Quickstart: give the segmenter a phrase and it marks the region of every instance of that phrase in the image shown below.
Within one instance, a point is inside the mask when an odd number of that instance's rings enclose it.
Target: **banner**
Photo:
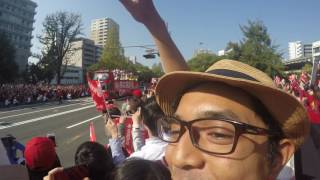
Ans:
[[[104,95],[101,86],[100,82],[97,80],[91,80],[88,74],[87,76],[88,86],[89,86],[92,98],[95,104],[97,110],[101,112],[107,111],[106,110],[106,105]]]

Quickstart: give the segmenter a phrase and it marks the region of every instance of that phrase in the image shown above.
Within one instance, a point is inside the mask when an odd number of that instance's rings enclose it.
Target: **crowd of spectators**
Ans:
[[[320,85],[319,81],[315,81],[313,85],[310,83],[311,79],[310,74],[306,73],[307,72],[303,72],[300,74],[291,74],[286,77],[282,77],[276,76],[274,77],[274,81],[277,86],[277,87],[281,88],[296,97],[305,107],[308,113],[310,121],[314,123],[320,124]]]
[[[56,151],[56,141],[48,137],[34,137],[26,143],[22,150],[23,156],[18,158],[16,151],[10,154],[4,152],[11,152],[17,141],[13,136],[9,136],[0,140],[0,148],[2,148],[0,155],[0,164],[14,165],[17,164],[24,165],[26,173],[18,173],[21,174],[28,174],[30,180],[38,180],[42,179],[49,180],[75,180],[87,178],[91,180],[126,180],[130,179],[137,180],[170,180],[171,176],[169,171],[161,161],[164,155],[164,148],[168,144],[158,139],[155,125],[158,119],[163,117],[163,113],[155,100],[154,96],[150,97],[143,101],[142,97],[147,95],[140,93],[136,93],[128,99],[128,105],[123,112],[110,100],[108,103],[108,113],[104,114],[103,118],[106,122],[106,134],[109,138],[109,145],[103,145],[93,140],[80,144],[75,153],[74,158],[74,166],[70,167],[61,167],[60,159]],[[127,143],[133,144],[134,148],[134,152],[127,151],[126,146]],[[125,137],[132,135],[130,142],[125,142]],[[143,130],[149,135],[147,140],[143,135]],[[126,124],[131,124],[127,128],[120,130]],[[109,132],[114,132],[117,134],[111,133],[111,138]],[[11,166],[12,169],[18,166]],[[9,139],[11,143],[6,143]],[[114,122],[118,122],[117,126]]]
[[[114,78],[116,80],[137,80],[137,76],[135,75],[134,74],[134,73],[123,70],[117,69],[115,69],[111,72],[113,72]]]
[[[4,107],[15,106],[23,104],[27,104],[45,102],[50,101],[59,100],[59,98],[64,99],[73,99],[88,96],[89,92],[88,88],[82,85],[46,85],[40,84],[36,85],[30,84],[2,84],[0,87],[0,107]]]

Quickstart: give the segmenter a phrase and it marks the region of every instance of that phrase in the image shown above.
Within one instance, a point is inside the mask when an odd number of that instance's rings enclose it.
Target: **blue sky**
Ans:
[[[213,0],[154,0],[154,2],[164,20],[168,23],[169,29],[174,40],[184,56],[187,60],[191,58],[195,49],[200,48],[210,49],[214,52],[225,48],[229,41],[237,42],[243,38],[239,25],[244,25],[249,20],[262,20],[267,27],[274,44],[280,45],[279,50],[287,55],[288,42],[300,40],[304,43],[310,43],[314,41],[320,40],[320,12],[319,14],[320,1],[316,0],[238,0],[221,1]],[[149,44],[153,44],[152,38],[142,24],[137,23],[117,0],[33,0],[38,4],[33,33],[35,36],[41,34],[43,20],[47,14],[61,10],[65,10],[81,14],[83,19],[84,35],[89,36],[91,20],[96,18],[109,17],[115,20],[120,26],[120,39],[123,46],[127,46]],[[137,56],[138,61],[146,65],[151,65],[159,60],[145,60],[142,56],[145,50],[137,48],[129,48],[124,50],[127,56]],[[39,51],[41,46],[34,37],[32,51],[35,52]],[[199,42],[203,42],[202,46]]]

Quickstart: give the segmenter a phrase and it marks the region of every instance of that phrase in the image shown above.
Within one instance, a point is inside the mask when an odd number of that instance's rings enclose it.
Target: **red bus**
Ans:
[[[98,70],[100,71],[95,71],[93,76],[93,80],[97,80],[100,82],[104,95],[105,98],[108,99],[116,98],[125,96],[132,95],[132,91],[135,89],[139,89],[139,83],[135,80],[115,80],[115,77],[113,72],[112,71],[104,70]]]

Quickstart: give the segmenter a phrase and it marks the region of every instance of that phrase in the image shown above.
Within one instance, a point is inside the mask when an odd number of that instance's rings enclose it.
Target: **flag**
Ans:
[[[91,93],[92,98],[95,104],[97,110],[103,112],[107,111],[106,110],[106,106],[104,94],[102,90],[100,82],[97,80],[91,80],[89,76],[90,75],[87,75],[87,79],[89,88]]]
[[[90,130],[90,141],[92,142],[96,142],[96,137],[94,127],[93,122],[90,122],[89,126]]]

